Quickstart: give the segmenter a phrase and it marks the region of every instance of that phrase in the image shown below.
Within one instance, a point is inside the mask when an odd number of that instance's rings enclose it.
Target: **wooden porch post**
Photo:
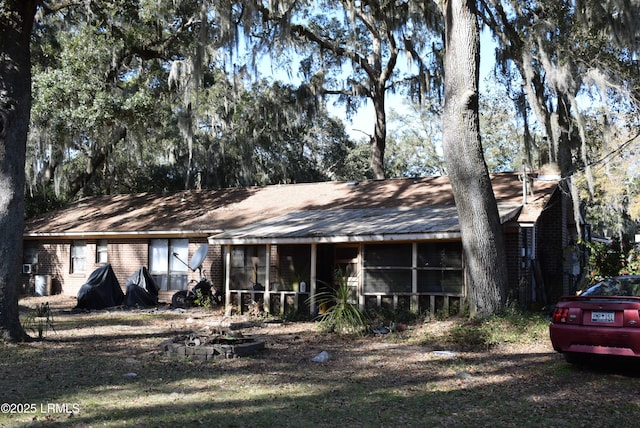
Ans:
[[[357,291],[358,307],[361,312],[365,310],[364,282],[364,244],[358,244],[357,269]]]
[[[266,313],[271,314],[270,307],[270,273],[271,245],[266,243],[265,277],[264,291],[263,304],[264,308],[263,308]]]
[[[312,242],[311,247],[310,275],[310,287],[309,291],[310,295],[309,300],[309,307],[310,315],[313,316],[315,307],[315,296],[317,288],[317,244]]]
[[[417,313],[419,309],[418,284],[418,271],[417,267],[418,259],[418,245],[415,241],[412,244],[412,292],[410,305],[411,311]]]
[[[230,281],[231,259],[231,245],[227,245],[223,248],[225,248],[224,262],[225,272],[224,282],[225,288],[225,313],[230,315],[232,306],[231,300]]]

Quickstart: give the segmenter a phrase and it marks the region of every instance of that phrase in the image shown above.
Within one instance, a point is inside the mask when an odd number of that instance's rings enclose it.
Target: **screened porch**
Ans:
[[[386,243],[334,243],[229,245],[225,247],[226,261],[226,301],[241,313],[249,311],[253,305],[259,305],[266,313],[315,316],[320,308],[315,304],[314,297],[317,293],[332,290],[342,281],[351,288],[352,302],[362,309],[375,308],[435,313],[439,312],[450,313],[460,311],[465,297],[463,259],[460,241],[429,241],[425,242]]]

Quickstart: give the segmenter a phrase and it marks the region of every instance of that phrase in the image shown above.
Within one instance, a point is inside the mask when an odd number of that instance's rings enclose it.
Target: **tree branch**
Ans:
[[[303,25],[297,24],[291,26],[291,32],[295,35],[302,37],[309,41],[314,42],[322,48],[326,49],[332,52],[337,56],[346,57],[361,67],[370,78],[375,77],[375,71],[371,65],[364,58],[354,51],[343,47],[327,39],[321,37]]]

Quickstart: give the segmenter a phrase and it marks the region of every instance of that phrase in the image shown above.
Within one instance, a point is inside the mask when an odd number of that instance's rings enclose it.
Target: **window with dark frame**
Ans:
[[[33,274],[37,273],[38,267],[38,247],[36,243],[32,241],[26,241],[23,245],[23,257],[22,274]]]
[[[38,264],[38,248],[35,243],[31,241],[24,242],[23,251],[23,264]]]

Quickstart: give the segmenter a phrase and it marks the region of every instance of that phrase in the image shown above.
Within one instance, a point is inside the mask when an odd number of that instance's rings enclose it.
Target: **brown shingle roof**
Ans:
[[[189,191],[161,194],[145,193],[88,197],[62,208],[26,222],[25,236],[85,236],[105,234],[113,235],[137,233],[148,234],[198,234],[205,236],[246,226],[253,223],[296,211],[378,208],[401,208],[405,209],[455,205],[447,176],[446,177],[370,180],[356,183],[336,182],[325,182],[215,190]],[[492,182],[498,204],[504,206],[518,206],[522,204],[522,184],[517,173],[492,174]],[[529,210],[540,209],[557,183],[538,182],[536,186],[534,197],[529,197]]]

